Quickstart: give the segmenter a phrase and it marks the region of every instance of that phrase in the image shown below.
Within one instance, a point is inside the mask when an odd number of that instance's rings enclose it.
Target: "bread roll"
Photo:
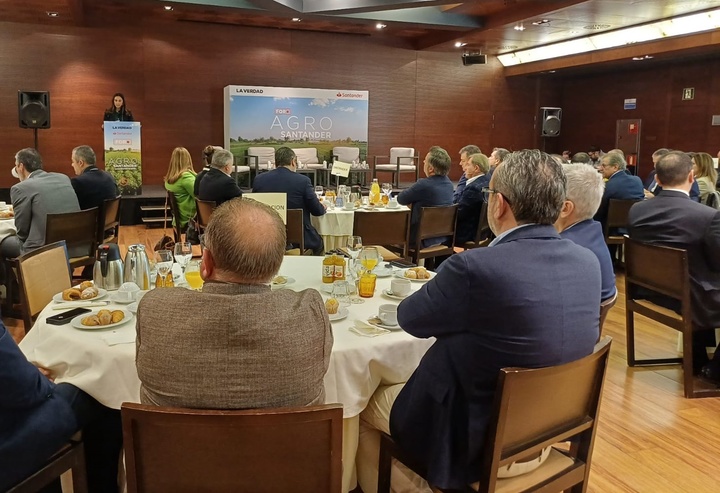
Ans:
[[[100,325],[108,325],[113,322],[112,321],[112,314],[109,310],[105,309],[98,311],[97,316],[100,322]]]
[[[93,282],[91,281],[84,281],[80,284],[79,289],[82,291],[86,289],[94,286]]]
[[[417,279],[418,277],[416,271],[410,269],[405,272],[404,277],[411,279]]]
[[[92,315],[90,316],[85,317],[81,320],[81,324],[87,326],[97,326],[101,325],[99,319],[96,315]]]
[[[76,288],[69,288],[67,289],[66,289],[62,292],[62,296],[63,300],[70,301],[80,300],[81,298],[81,290],[80,290]]]
[[[88,287],[82,291],[80,298],[85,300],[94,298],[98,296],[99,292],[95,287]]]
[[[111,318],[112,318],[111,322],[113,323],[117,323],[123,320],[124,319],[124,315],[123,311],[119,310],[113,310],[111,314]]]

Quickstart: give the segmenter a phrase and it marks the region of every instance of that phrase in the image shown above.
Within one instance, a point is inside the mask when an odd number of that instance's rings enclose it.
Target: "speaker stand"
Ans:
[[[34,134],[34,149],[37,151],[39,151],[38,146],[38,128],[33,128]]]

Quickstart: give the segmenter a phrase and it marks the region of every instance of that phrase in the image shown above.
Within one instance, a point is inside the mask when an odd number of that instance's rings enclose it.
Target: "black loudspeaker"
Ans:
[[[486,64],[487,62],[487,56],[477,53],[463,53],[462,58],[463,65]]]
[[[50,128],[51,124],[50,115],[50,97],[48,91],[18,91],[18,102],[19,124],[20,128],[38,128],[45,129]]]
[[[556,137],[560,135],[562,111],[562,109],[557,107],[541,107],[541,137]]]

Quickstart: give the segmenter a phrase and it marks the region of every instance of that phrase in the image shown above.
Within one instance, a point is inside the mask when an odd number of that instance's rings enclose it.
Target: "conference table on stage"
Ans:
[[[393,209],[386,207],[369,209],[361,208],[354,210],[346,210],[342,208],[336,208],[332,210],[327,210],[325,215],[319,216],[311,216],[311,223],[323,239],[324,243],[325,251],[330,251],[346,247],[348,238],[353,235],[354,214],[367,214],[390,213],[411,210],[406,206],[399,206]]]
[[[327,403],[342,403],[344,419],[343,452],[343,491],[347,492],[355,487],[355,461],[359,432],[359,415],[378,386],[406,382],[435,339],[418,339],[398,329],[375,337],[360,336],[349,330],[356,320],[365,320],[377,314],[380,304],[396,304],[400,302],[381,293],[390,287],[392,276],[378,278],[374,297],[364,299],[365,303],[349,305],[347,318],[332,322],[334,342],[329,365],[324,381]],[[20,347],[29,360],[52,371],[57,383],[66,382],[74,384],[108,407],[119,409],[123,402],[139,402],[140,383],[135,366],[135,318],[120,326],[102,330],[80,330],[68,325],[51,325],[46,322],[48,316],[58,313],[53,302],[42,311],[33,327],[21,342]],[[285,288],[296,290],[315,288],[327,298],[321,279],[322,257],[286,256],[279,273],[289,279]],[[412,291],[420,288],[421,282],[413,282]],[[110,309],[124,307],[111,302]]]

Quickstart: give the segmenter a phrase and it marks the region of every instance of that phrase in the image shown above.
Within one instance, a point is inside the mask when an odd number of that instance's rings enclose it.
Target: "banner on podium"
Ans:
[[[105,168],[115,179],[121,195],[140,195],[142,191],[141,129],[140,122],[105,121],[104,126],[104,144]]]

